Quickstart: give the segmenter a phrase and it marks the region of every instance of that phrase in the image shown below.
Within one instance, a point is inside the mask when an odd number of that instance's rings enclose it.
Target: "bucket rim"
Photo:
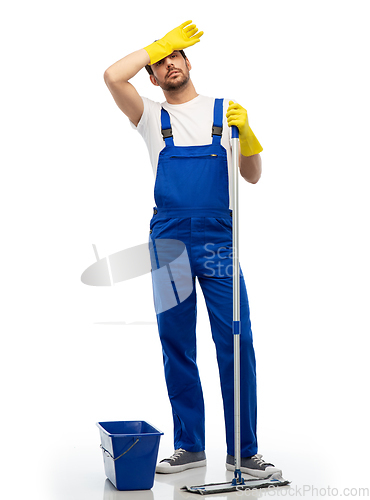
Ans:
[[[135,420],[125,421],[116,420],[112,421],[106,421],[96,422],[96,426],[108,436],[126,436],[130,437],[141,436],[153,436],[164,435],[164,433],[155,426],[149,422],[145,420]],[[103,426],[103,424],[110,424],[112,423],[146,423],[151,427],[157,432],[137,433],[112,433],[106,430]]]

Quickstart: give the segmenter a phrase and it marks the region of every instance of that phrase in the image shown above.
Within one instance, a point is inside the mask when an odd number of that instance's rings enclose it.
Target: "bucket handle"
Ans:
[[[136,440],[126,451],[116,458],[113,457],[109,451],[105,449],[101,444],[100,447],[100,448],[114,460],[112,461],[115,461],[122,457],[124,455],[128,452],[139,442],[139,438],[136,439]]]

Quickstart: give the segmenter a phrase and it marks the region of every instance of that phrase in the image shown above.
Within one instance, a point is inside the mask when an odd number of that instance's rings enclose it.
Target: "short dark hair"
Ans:
[[[150,75],[153,75],[153,71],[150,64],[149,64],[145,66],[145,68]],[[180,52],[180,53],[185,60],[186,60],[186,56],[184,51],[182,50],[177,51]]]

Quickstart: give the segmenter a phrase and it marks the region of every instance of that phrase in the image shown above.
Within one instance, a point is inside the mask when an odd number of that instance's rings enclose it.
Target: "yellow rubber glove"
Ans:
[[[228,122],[228,126],[236,125],[239,131],[240,151],[243,156],[251,156],[260,153],[263,149],[253,132],[249,125],[247,111],[239,104],[229,101],[229,106],[226,115]]]
[[[176,50],[182,50],[199,42],[200,38],[203,34],[203,31],[198,33],[198,30],[195,24],[189,24],[193,22],[190,20],[183,23],[179,26],[168,33],[163,38],[143,48],[148,52],[150,59],[150,64],[153,64],[166,57]]]

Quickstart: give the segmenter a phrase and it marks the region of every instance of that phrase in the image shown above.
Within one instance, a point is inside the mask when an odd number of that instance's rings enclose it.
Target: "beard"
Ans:
[[[169,91],[175,91],[180,89],[187,85],[188,82],[190,78],[190,73],[185,74],[182,70],[178,69],[175,70],[179,72],[179,75],[177,75],[176,79],[172,81],[168,81],[167,76],[165,78],[164,82],[163,82],[159,84],[162,89],[162,90]],[[169,73],[174,70],[175,69],[171,69]]]

